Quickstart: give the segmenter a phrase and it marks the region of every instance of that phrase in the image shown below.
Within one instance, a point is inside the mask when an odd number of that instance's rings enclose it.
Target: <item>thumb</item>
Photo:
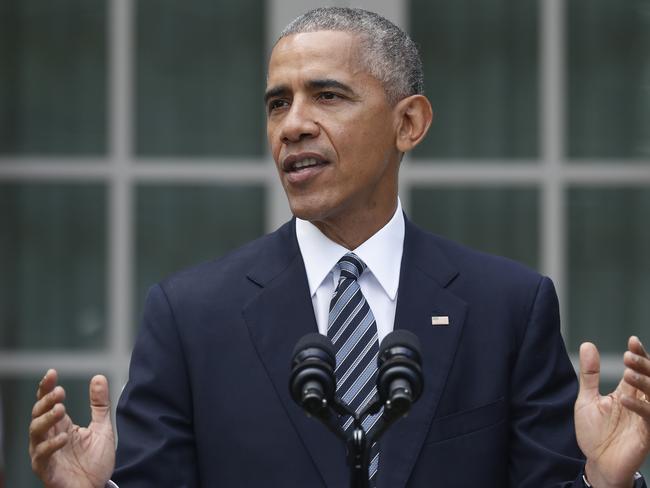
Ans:
[[[600,360],[598,350],[594,344],[587,342],[581,344],[579,354],[580,372],[579,377],[580,385],[579,398],[584,401],[588,402],[598,398],[599,394]]]
[[[92,422],[102,423],[111,422],[109,392],[108,382],[105,376],[101,375],[96,375],[90,380],[89,393]]]

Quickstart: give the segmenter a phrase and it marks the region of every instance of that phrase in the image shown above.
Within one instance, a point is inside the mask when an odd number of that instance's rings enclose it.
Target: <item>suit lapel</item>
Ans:
[[[424,233],[407,221],[395,323],[395,328],[407,329],[416,334],[422,342],[424,386],[422,395],[407,417],[399,420],[387,431],[381,440],[381,449],[378,488],[395,488],[405,486],[419,454],[444,389],[447,376],[452,364],[465,319],[467,304],[445,288],[458,274],[439,249],[432,236]],[[449,326],[432,326],[432,316],[449,316]]]
[[[274,251],[270,250],[267,256],[261,256],[257,267],[251,271],[248,277],[262,287],[260,293],[244,307],[243,314],[256,350],[293,425],[322,478],[326,486],[344,486],[347,482],[345,451],[343,443],[327,430],[318,420],[309,418],[293,401],[289,393],[290,362],[294,346],[301,337],[308,333],[318,332],[303,261],[296,242],[293,221],[289,230],[286,225],[279,232],[284,239]]]

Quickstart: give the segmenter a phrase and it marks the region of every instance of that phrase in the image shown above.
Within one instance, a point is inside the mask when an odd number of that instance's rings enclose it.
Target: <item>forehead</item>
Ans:
[[[268,86],[283,83],[297,78],[308,79],[324,77],[351,78],[366,72],[362,62],[359,36],[351,33],[338,31],[318,31],[312,32],[292,34],[281,39],[273,49],[269,63],[267,82]]]

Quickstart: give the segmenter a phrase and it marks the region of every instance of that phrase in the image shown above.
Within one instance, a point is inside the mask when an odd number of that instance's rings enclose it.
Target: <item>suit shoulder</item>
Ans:
[[[431,256],[431,261],[423,266],[432,274],[444,277],[443,287],[450,281],[452,288],[475,292],[480,292],[481,296],[491,296],[504,293],[516,296],[523,292],[527,295],[535,292],[544,278],[538,271],[534,270],[528,266],[508,258],[479,251],[462,244],[413,226],[417,241],[425,245],[427,250],[421,248],[419,255]]]
[[[211,293],[222,287],[232,287],[239,281],[244,280],[252,269],[263,266],[270,270],[283,266],[285,262],[290,260],[298,249],[293,226],[293,222],[289,222],[277,230],[247,243],[218,258],[183,269],[172,274],[162,280],[159,285],[167,292],[175,294],[191,292],[201,294],[207,291]]]
[[[477,317],[501,317],[497,324],[491,324],[495,332],[500,328],[508,328],[515,333],[513,344],[520,343],[536,303],[540,305],[551,316],[555,317],[557,306],[557,297],[551,280],[527,266],[511,259],[475,250],[446,238],[425,232],[424,240],[428,248],[434,250],[426,255],[435,256],[428,265],[429,272],[436,272],[436,267],[443,266],[453,271],[447,271],[448,290],[470,305],[470,315]]]
[[[509,258],[480,251],[439,236],[433,236],[442,250],[458,267],[459,271],[468,273],[474,276],[484,276],[488,277],[492,276],[519,281],[530,281],[537,282],[543,277],[539,272],[524,264]]]

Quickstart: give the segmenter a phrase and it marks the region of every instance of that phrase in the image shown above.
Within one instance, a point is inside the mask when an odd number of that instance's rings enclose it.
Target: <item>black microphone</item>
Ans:
[[[414,334],[406,330],[398,329],[387,335],[381,343],[378,359],[379,369],[377,383],[380,398],[385,407],[385,412],[392,416],[401,416],[406,414],[414,402],[418,400],[421,394],[423,385],[423,378],[421,366],[421,348],[419,338]]]
[[[301,338],[295,346],[292,357],[292,369],[290,379],[290,390],[292,398],[299,405],[309,414],[314,416],[325,415],[327,411],[327,407],[333,403],[336,385],[334,372],[336,361],[335,351],[330,339],[320,333],[310,333]]]

